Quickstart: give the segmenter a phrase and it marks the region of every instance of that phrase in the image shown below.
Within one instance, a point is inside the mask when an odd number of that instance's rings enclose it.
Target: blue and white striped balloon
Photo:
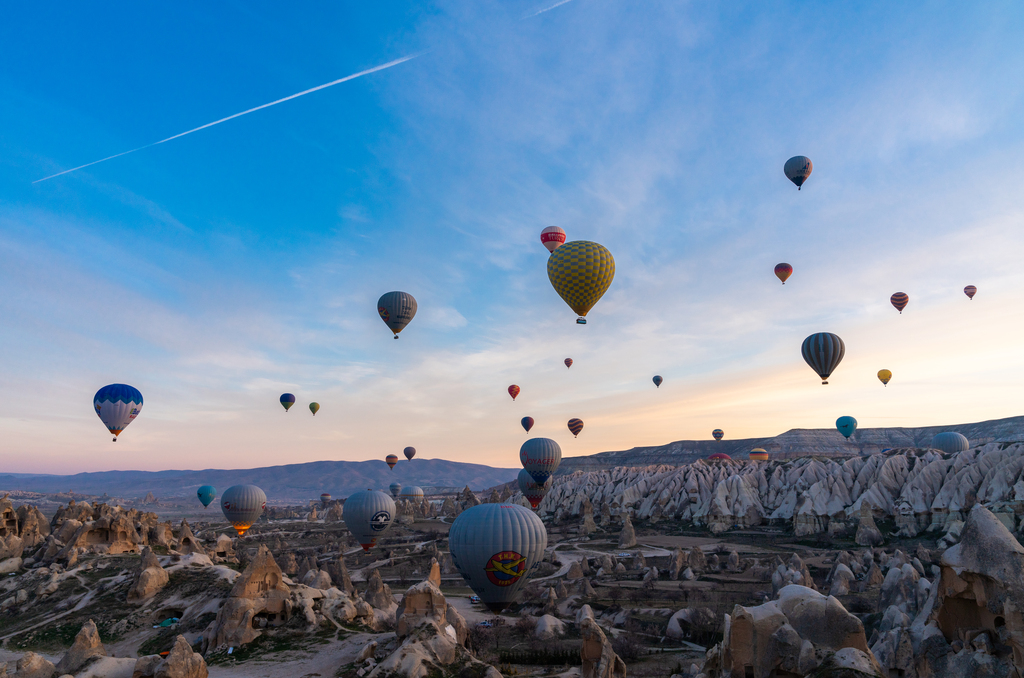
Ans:
[[[110,384],[98,390],[94,397],[94,407],[97,414],[103,423],[114,436],[113,440],[116,442],[117,437],[140,412],[143,404],[142,394],[134,387],[124,384]]]

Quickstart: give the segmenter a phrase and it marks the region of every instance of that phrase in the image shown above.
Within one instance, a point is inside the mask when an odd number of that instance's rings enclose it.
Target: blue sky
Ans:
[[[164,8],[148,5],[8,7],[0,28],[0,243],[3,470],[24,472],[257,466],[296,461],[378,458],[412,444],[426,456],[515,467],[525,414],[538,420],[533,433],[556,438],[567,456],[708,436],[718,426],[730,437],[773,435],[794,427],[828,428],[843,413],[857,417],[862,427],[954,423],[1021,414],[1016,387],[1024,376],[1018,338],[1024,329],[1022,109],[1024,7],[1019,4],[645,3],[575,0],[536,14],[555,2],[365,3],[294,11],[272,3]],[[609,247],[617,262],[616,280],[584,328],[548,285],[538,231],[551,224]],[[422,50],[415,60],[142,151],[36,184],[36,180]],[[135,384],[147,400],[142,414],[113,445],[90,407],[93,392],[108,382]],[[826,391],[799,357],[800,341],[821,329],[841,334],[849,350]],[[416,295],[420,313],[395,342],[374,311],[377,296],[396,288]],[[811,156],[815,172],[800,193],[781,174],[786,158]],[[780,260],[797,269],[785,288],[771,274]],[[281,391],[295,392],[300,405],[286,415],[276,401]],[[912,298],[902,317],[887,302],[896,290]],[[587,423],[578,440],[564,426],[570,416]],[[884,366],[895,374],[884,390],[874,376]],[[510,382],[524,388],[515,404],[504,391]],[[973,303],[960,292],[967,283],[980,287]],[[323,406],[314,420],[303,407],[313,399]]]

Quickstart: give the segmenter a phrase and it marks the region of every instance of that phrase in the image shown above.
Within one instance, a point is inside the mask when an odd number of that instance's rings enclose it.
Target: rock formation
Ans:
[[[98,656],[106,656],[106,652],[101,642],[98,630],[94,622],[90,620],[81,627],[72,645],[56,666],[55,670],[57,675],[73,674],[83,667],[90,658]]]
[[[285,623],[291,615],[293,607],[289,588],[283,582],[283,574],[265,545],[261,545],[256,555],[237,579],[218,613],[216,618],[204,632],[204,652],[223,646],[239,647],[259,637],[261,633],[254,621],[259,614],[266,624],[276,626]]]
[[[622,659],[618,657],[604,633],[592,617],[583,617],[579,624],[581,637],[581,678],[626,678],[626,666]]]
[[[170,651],[165,658],[158,655],[152,655],[138,658],[131,678],[208,678],[208,671],[206,663],[201,654],[195,652],[184,636],[178,635]]]
[[[637,541],[635,531],[628,514],[623,515],[623,524],[618,543],[619,548],[630,548],[637,545]]]
[[[169,575],[161,566],[157,558],[148,546],[143,548],[142,557],[133,577],[133,582],[127,594],[127,602],[140,602],[149,599],[165,586],[169,580]]]
[[[393,596],[389,586],[383,582],[379,570],[374,569],[367,582],[367,586],[361,598],[373,607],[383,610],[388,610],[395,605]]]
[[[43,657],[33,652],[26,652],[17,662],[16,666],[17,670],[16,674],[16,678],[53,678],[55,670],[55,666]]]
[[[877,526],[874,520],[870,504],[862,502],[860,512],[860,517],[856,533],[855,540],[858,545],[865,546],[876,546],[880,545],[884,542],[884,538]]]

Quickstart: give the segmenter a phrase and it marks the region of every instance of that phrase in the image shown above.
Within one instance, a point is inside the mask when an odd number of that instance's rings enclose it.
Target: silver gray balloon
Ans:
[[[389,490],[393,498],[398,498],[400,494],[402,489],[402,485],[396,481],[389,486]]]
[[[531,505],[535,511],[543,499],[552,486],[553,481],[553,477],[549,476],[543,484],[538,484],[526,469],[522,469],[519,473],[518,478],[518,485],[523,495]]]
[[[422,500],[424,497],[424,491],[419,486],[410,486],[408,487],[401,488],[400,497],[404,499],[417,500]]]
[[[542,484],[552,475],[556,472],[561,460],[561,449],[557,442],[548,438],[533,438],[528,440],[521,446],[520,457],[524,469],[528,471],[538,484]]]
[[[937,449],[945,453],[953,453],[962,452],[968,450],[970,446],[969,440],[961,434],[956,432],[942,432],[933,437],[931,444],[932,448]]]
[[[449,532],[449,548],[454,564],[467,583],[489,609],[497,613],[508,606],[528,578],[530,572],[541,560],[547,544],[546,530],[540,518],[528,509],[518,504],[482,504],[464,511],[453,523]]]
[[[398,340],[398,335],[414,317],[417,311],[417,302],[411,294],[399,291],[392,291],[381,296],[378,301],[378,311],[381,318],[394,334],[394,338]]]
[[[228,488],[224,493],[221,500],[222,513],[241,537],[258,520],[265,508],[266,502],[266,496],[261,488],[251,485],[236,485]]]
[[[805,156],[795,156],[786,161],[784,168],[784,173],[794,184],[798,186],[798,191],[811,174],[813,167],[811,160]]]
[[[392,523],[396,514],[396,506],[394,500],[386,494],[380,491],[370,489],[352,494],[345,502],[343,508],[343,518],[347,526],[364,550],[368,552],[376,543],[377,539],[385,534]]]

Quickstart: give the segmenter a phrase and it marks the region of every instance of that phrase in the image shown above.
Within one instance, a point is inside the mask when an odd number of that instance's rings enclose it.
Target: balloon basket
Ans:
[[[577,324],[583,325],[587,324],[587,320],[583,317],[578,317],[576,321]]]

